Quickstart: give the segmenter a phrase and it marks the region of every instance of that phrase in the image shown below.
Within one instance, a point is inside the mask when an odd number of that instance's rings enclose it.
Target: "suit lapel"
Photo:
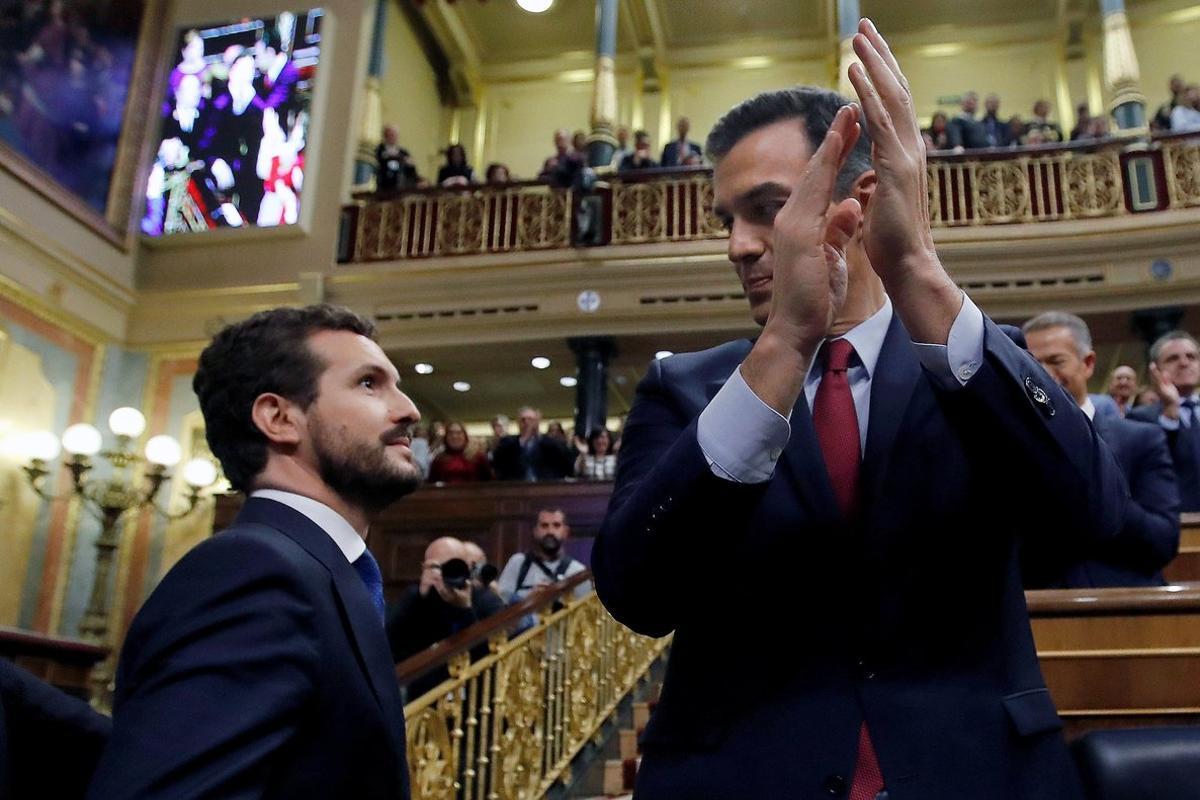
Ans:
[[[879,496],[898,433],[921,375],[920,363],[910,341],[910,337],[897,315],[893,315],[871,382],[869,420],[861,478],[865,498],[869,503]]]
[[[284,504],[261,498],[249,498],[239,513],[235,524],[245,523],[260,524],[274,528],[295,541],[329,571],[341,606],[348,622],[350,640],[373,693],[391,729],[401,739],[396,743],[401,753],[406,745],[403,739],[403,711],[386,634],[373,601],[361,578],[329,535],[305,515]]]

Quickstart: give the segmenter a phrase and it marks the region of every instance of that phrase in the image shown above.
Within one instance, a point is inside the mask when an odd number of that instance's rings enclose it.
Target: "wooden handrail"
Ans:
[[[1176,614],[1195,613],[1200,610],[1200,583],[1187,583],[1158,587],[1105,588],[1091,589],[1037,590],[1026,592],[1027,607],[1032,618],[1063,616],[1117,616]]]
[[[396,680],[404,684],[436,667],[443,666],[456,656],[486,642],[495,634],[513,628],[524,617],[551,605],[579,585],[591,579],[591,571],[585,570],[557,583],[539,587],[522,601],[507,607],[501,611],[474,624],[398,663],[395,668]]]
[[[67,662],[91,665],[107,656],[108,648],[75,639],[44,634],[22,629],[0,626],[0,654],[10,655],[17,654],[21,655],[53,658]]]

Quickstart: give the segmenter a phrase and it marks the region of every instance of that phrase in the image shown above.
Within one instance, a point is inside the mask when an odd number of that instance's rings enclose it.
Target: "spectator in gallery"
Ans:
[[[1009,148],[1015,148],[1019,147],[1023,144],[1022,140],[1024,135],[1026,126],[1022,118],[1018,115],[1015,115],[1008,120],[1009,132]]]
[[[575,467],[575,473],[577,477],[588,480],[613,480],[616,472],[616,454],[612,446],[612,436],[606,428],[596,428],[589,434],[586,443],[577,438],[575,442],[579,453]]]
[[[429,427],[424,424],[417,424],[413,429],[409,447],[412,452],[414,461],[419,468],[423,478],[428,478],[432,457],[429,439]]]
[[[1171,129],[1171,115],[1175,107],[1183,101],[1183,96],[1186,89],[1185,81],[1180,74],[1170,76],[1168,88],[1168,101],[1159,107],[1151,123],[1152,128],[1157,131],[1167,131]]]
[[[625,125],[620,125],[616,131],[617,147],[615,148],[611,164],[613,168],[619,169],[624,158],[633,153],[633,149],[630,145],[630,131],[629,127]]]
[[[383,126],[382,140],[376,149],[376,189],[381,192],[390,192],[415,186],[419,183],[420,179],[411,154],[399,144],[398,130],[391,124]]]
[[[1123,417],[1133,408],[1133,404],[1138,388],[1136,371],[1130,365],[1120,365],[1113,370],[1108,381],[1107,392],[1117,405],[1119,411]]]
[[[576,153],[580,155],[582,159],[586,161],[588,147],[586,131],[580,129],[575,131],[572,137],[572,150]]]
[[[1082,103],[1077,106],[1076,115],[1077,120],[1075,125],[1070,134],[1070,141],[1091,138],[1092,124],[1092,118],[1088,104]]]
[[[561,128],[555,131],[554,138],[555,153],[545,159],[538,176],[539,180],[547,181],[555,186],[565,187],[570,186],[576,173],[581,168],[583,161],[582,155],[571,149],[571,135],[569,129]]]
[[[1049,120],[1049,115],[1051,108],[1050,102],[1044,99],[1040,99],[1035,102],[1032,110],[1033,116],[1026,126],[1025,137],[1025,144],[1057,143],[1063,141],[1063,134],[1060,126],[1056,123]],[[1035,137],[1037,141],[1029,141],[1030,135],[1040,132],[1040,137]]]
[[[1109,137],[1110,133],[1109,117],[1105,116],[1092,117],[1089,128],[1090,139],[1104,139]]]
[[[551,421],[547,426],[546,434],[545,435],[565,444],[569,440],[563,425],[560,421]]]
[[[681,166],[690,167],[704,166],[704,161],[702,156],[694,152],[688,152],[684,157],[681,163]]]
[[[996,93],[989,93],[984,100],[985,113],[981,121],[985,131],[989,147],[1007,147],[1010,143],[1008,123],[999,117],[1000,98]]]
[[[1098,435],[1109,446],[1125,477],[1131,499],[1126,509],[1123,526],[1115,538],[1093,543],[1084,557],[1060,559],[1042,556],[1038,539],[1029,538],[1023,564],[1026,588],[1088,588],[1108,586],[1163,586],[1162,569],[1176,556],[1180,540],[1179,495],[1167,437],[1157,424],[1123,419],[1116,413],[1102,417],[1094,400],[1114,401],[1106,395],[1090,395],[1087,390],[1096,360],[1088,327],[1078,316],[1060,312],[1047,312],[1027,322],[1022,328],[1030,352],[1090,418]]]
[[[570,527],[561,508],[546,508],[538,511],[532,534],[533,545],[527,552],[514,554],[505,565],[498,580],[500,595],[505,602],[512,604],[525,599],[535,588],[562,581],[587,569],[584,565],[563,551],[563,544],[570,535]],[[592,589],[590,582],[586,581],[574,587],[573,594],[576,599],[584,598]]]
[[[509,419],[504,415],[497,415],[491,419],[490,424],[492,432],[492,436],[488,438],[486,445],[487,454],[490,462],[494,459],[494,452],[501,439],[508,434]]]
[[[950,150],[947,114],[941,111],[937,111],[932,116],[929,128],[924,133],[928,150]]]
[[[968,91],[961,98],[960,113],[950,120],[948,127],[949,148],[957,152],[967,150],[988,148],[989,144],[986,132],[982,123],[975,118],[978,106],[978,94],[973,91]]]
[[[703,149],[699,143],[689,140],[688,135],[690,128],[690,120],[686,117],[680,117],[677,123],[677,138],[668,143],[663,150],[660,161],[661,167],[673,167],[682,165],[689,152],[701,156],[703,155]]]
[[[469,435],[461,422],[450,422],[446,427],[445,439],[442,451],[432,461],[428,478],[430,482],[451,483],[475,482],[492,479],[492,471],[485,450],[471,450]]]
[[[527,406],[517,411],[519,434],[502,437],[493,454],[493,465],[497,478],[504,480],[523,480],[527,481],[558,480],[568,477],[573,473],[574,459],[571,448],[563,441],[539,433],[541,414],[537,409]]]
[[[644,130],[638,130],[635,134],[634,140],[635,144],[634,150],[622,160],[619,166],[619,171],[624,172],[636,170],[657,168],[659,164],[652,157],[649,133]]]
[[[502,163],[494,162],[489,164],[485,173],[485,183],[489,185],[502,185],[513,182],[508,167]]]
[[[455,187],[468,186],[476,182],[476,178],[472,168],[468,162],[464,146],[458,143],[452,143],[446,149],[446,162],[439,170],[437,178],[438,185],[444,187]]]
[[[1186,89],[1181,100],[1171,112],[1171,132],[1189,131],[1200,129],[1200,85],[1190,84]]]

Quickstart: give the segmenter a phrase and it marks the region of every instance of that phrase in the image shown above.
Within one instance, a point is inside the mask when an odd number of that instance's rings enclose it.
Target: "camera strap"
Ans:
[[[526,588],[525,581],[532,566],[536,565],[545,576],[553,583],[560,581],[574,560],[568,555],[564,554],[552,572],[541,560],[532,554],[526,553],[524,561],[518,574],[515,591],[520,591]]]

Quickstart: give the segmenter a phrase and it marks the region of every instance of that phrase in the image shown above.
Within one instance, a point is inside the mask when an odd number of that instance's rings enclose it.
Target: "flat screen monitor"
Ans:
[[[140,229],[150,237],[223,228],[271,227],[294,224],[298,219],[304,190],[306,147],[313,89],[320,58],[323,10],[317,9],[189,27],[181,30],[167,80],[154,157],[146,187],[146,203]]]

